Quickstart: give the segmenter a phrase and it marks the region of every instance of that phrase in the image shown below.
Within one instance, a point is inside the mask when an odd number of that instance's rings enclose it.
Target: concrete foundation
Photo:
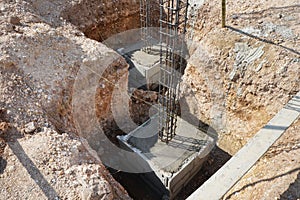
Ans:
[[[155,89],[158,85],[159,76],[160,64],[159,46],[153,46],[151,52],[147,53],[142,50],[141,49],[130,52],[124,55],[127,59],[127,63],[128,61],[130,65],[129,74],[129,87],[138,88],[142,86],[147,86],[148,89]]]
[[[163,186],[165,188],[160,188],[161,191],[166,190],[169,192],[169,197],[171,198],[177,194],[200,169],[207,156],[214,146],[216,142],[206,134],[179,117],[177,124],[176,135],[168,144],[161,142],[158,136],[158,117],[156,114],[146,122],[135,130],[125,136],[119,136],[118,138],[122,146],[128,150],[135,152],[144,160],[145,164],[131,163],[132,167],[135,168],[146,165],[150,166],[154,173],[147,173],[144,177],[152,187],[159,187]]]
[[[143,86],[147,89],[153,90],[157,88],[159,82],[160,74],[160,47],[157,41],[152,41],[152,47],[143,47],[143,43],[140,42],[129,45],[123,48],[116,49],[117,52],[124,57],[130,66],[129,69],[129,75],[128,84],[129,88],[139,88]],[[184,69],[179,70],[179,65],[174,66],[178,73],[183,73]],[[163,44],[162,54],[166,54],[166,44]],[[180,56],[175,53],[175,58],[179,63]],[[184,50],[184,61],[185,59],[187,50]],[[151,49],[148,52],[144,51],[145,48]]]
[[[126,55],[128,56],[133,67],[130,68],[129,73],[129,86],[132,87],[137,88],[143,85],[146,85],[148,89],[153,89],[158,85],[160,65],[159,61],[160,57],[158,52],[147,53],[141,50],[138,50]]]

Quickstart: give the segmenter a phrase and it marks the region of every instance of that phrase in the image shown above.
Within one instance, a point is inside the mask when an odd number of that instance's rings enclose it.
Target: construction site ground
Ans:
[[[98,5],[96,1],[53,0],[7,1],[0,2],[0,122],[0,199],[102,199],[131,199],[121,184],[117,182],[99,160],[89,154],[83,144],[84,140],[74,133],[70,108],[72,86],[79,66],[84,64],[93,67],[97,67],[103,54],[116,55],[113,51],[96,41],[127,29],[136,27],[139,22],[139,7],[132,1],[125,0],[119,5],[113,5],[110,0]],[[201,170],[175,198],[180,200],[187,197],[221,167],[300,90],[300,0],[265,0],[227,1],[227,28],[221,28],[220,12],[221,0],[205,1],[198,12],[192,38],[198,45],[192,52],[183,79],[185,84],[190,86],[199,104],[190,104],[190,110],[201,110],[194,116],[209,125],[214,105],[224,105],[227,123],[219,129],[218,143]],[[300,199],[300,123],[299,118],[237,184],[222,199]],[[95,97],[99,102],[97,113],[104,122],[107,132],[114,136],[118,134],[107,110],[112,87],[101,79],[99,86],[99,95]],[[257,58],[250,66],[243,65],[245,71],[234,71],[234,65],[249,51],[257,52]],[[128,71],[124,60],[117,60],[114,68],[108,72],[107,79],[114,81]],[[134,99],[131,115],[141,122],[147,119],[145,105],[142,101]],[[157,95],[136,91],[140,96],[155,102]],[[91,9],[97,7],[108,12],[101,12]],[[120,12],[124,19],[115,20]],[[39,81],[34,80],[33,75],[38,75]],[[31,74],[23,72],[31,68]],[[101,21],[96,19],[104,14]],[[127,79],[122,83],[127,87]],[[187,35],[191,36],[190,26]],[[119,21],[114,25],[111,20]],[[47,70],[40,74],[40,69]],[[213,99],[220,94],[220,99]]]

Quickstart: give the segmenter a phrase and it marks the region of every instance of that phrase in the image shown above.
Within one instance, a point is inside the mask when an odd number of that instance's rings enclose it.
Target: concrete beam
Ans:
[[[219,170],[207,181],[190,196],[186,200],[204,200],[208,199],[213,200],[218,200],[222,198],[251,168],[266,152],[269,148],[290,126],[293,122],[299,118],[300,112],[300,91],[287,103],[287,105],[276,114],[275,117],[270,120],[268,124],[261,129],[254,137]]]

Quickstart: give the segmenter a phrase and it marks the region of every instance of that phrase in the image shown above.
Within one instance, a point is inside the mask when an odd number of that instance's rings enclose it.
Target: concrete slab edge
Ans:
[[[212,200],[216,200],[220,199],[238,182],[265,153],[269,149],[271,145],[275,143],[290,126],[294,122],[299,118],[300,114],[300,92],[298,92],[262,129],[258,131],[254,137],[248,141],[248,143],[241,149],[220,169],[209,179],[191,195],[186,200],[205,200],[209,199]]]

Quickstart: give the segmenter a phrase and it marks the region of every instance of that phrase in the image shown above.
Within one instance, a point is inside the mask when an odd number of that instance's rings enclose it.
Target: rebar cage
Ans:
[[[186,30],[188,6],[189,6],[188,0],[160,0],[160,28],[159,32],[160,36],[160,69],[159,92],[159,100],[160,104],[159,111],[159,136],[161,140],[167,143],[174,137],[176,128],[178,111],[179,109],[178,99],[180,92],[180,87],[181,73],[184,63],[184,37]]]

